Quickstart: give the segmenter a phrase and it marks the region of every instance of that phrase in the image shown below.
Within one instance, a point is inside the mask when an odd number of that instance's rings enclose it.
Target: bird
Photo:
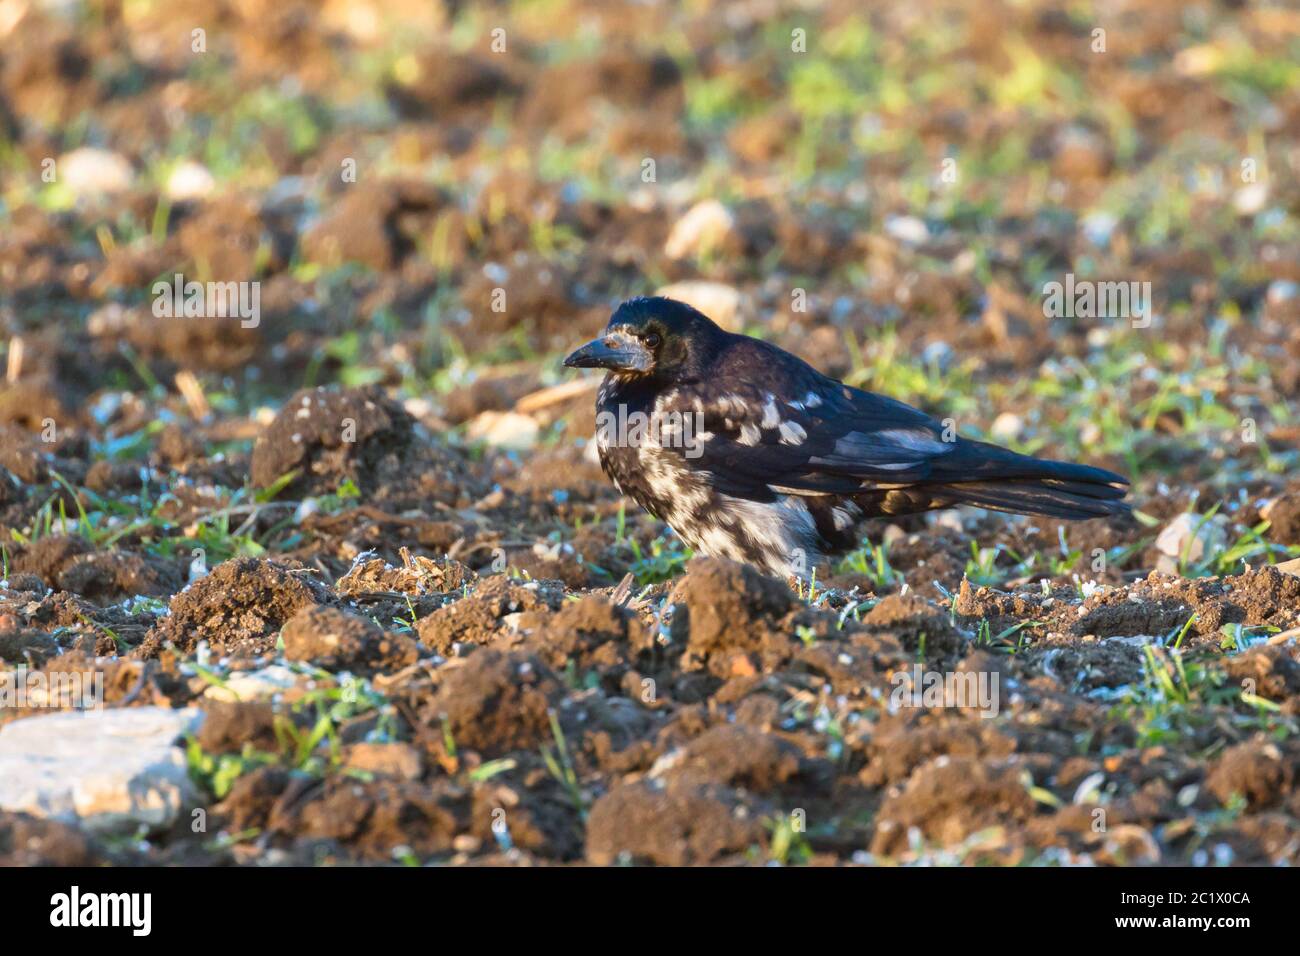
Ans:
[[[642,296],[623,301],[613,312],[602,335],[566,356],[564,366],[607,370],[597,392],[597,450],[602,469],[618,489],[667,525],[697,554],[743,562],[778,577],[807,579],[820,564],[861,545],[860,528],[868,519],[917,513],[965,504],[1002,512],[1076,520],[1124,515],[1127,478],[1102,468],[1026,456],[993,444],[958,436],[953,428],[900,401],[843,384],[768,341],[726,331],[693,306],[669,298]]]

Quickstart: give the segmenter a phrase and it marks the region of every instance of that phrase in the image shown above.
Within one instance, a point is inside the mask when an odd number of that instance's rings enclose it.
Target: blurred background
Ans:
[[[0,423],[31,435],[55,421],[54,445],[76,438],[86,461],[247,454],[257,429],[297,387],[381,385],[434,434],[515,453],[570,445],[591,432],[590,389],[536,393],[568,379],[556,359],[598,329],[621,298],[668,289],[731,328],[774,339],[849,383],[886,392],[1024,451],[1088,459],[1132,474],[1170,514],[1207,494],[1231,511],[1280,486],[1300,436],[1290,401],[1300,380],[1300,185],[1300,11],[1282,4],[1232,2],[984,3],[617,3],[550,0],[517,3],[0,0],[0,328],[7,359]],[[155,316],[152,285],[179,272],[188,280],[258,281],[261,313],[257,324]],[[1153,321],[1047,315],[1043,289],[1065,277],[1152,283]]]

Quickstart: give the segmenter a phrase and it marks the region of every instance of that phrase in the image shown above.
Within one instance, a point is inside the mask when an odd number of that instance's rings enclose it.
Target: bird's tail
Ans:
[[[1070,520],[1080,520],[1128,513],[1130,506],[1121,500],[1125,491],[1110,486],[1079,482],[1060,482],[1048,479],[1019,479],[997,482],[971,482],[945,486],[944,490],[950,504],[969,504],[992,510],[1020,514],[1052,517]]]
[[[983,454],[980,461],[970,471],[970,480],[951,480],[935,491],[955,504],[965,503],[997,511],[1078,520],[1124,514],[1130,511],[1130,505],[1123,500],[1127,492],[1128,481],[1120,475],[1095,467],[1024,456],[982,443],[972,442]]]

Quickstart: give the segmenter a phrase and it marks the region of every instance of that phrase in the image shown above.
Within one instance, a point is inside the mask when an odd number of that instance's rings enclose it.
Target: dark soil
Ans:
[[[974,13],[935,3],[766,11],[766,5],[548,4],[545,17],[502,9],[510,52],[492,53],[471,5],[398,5],[377,36],[322,10],[256,2],[222,6],[220,40],[201,64],[182,45],[198,5],[107,5],[91,24],[34,3],[0,32],[0,534],[0,661],[5,671],[102,671],[106,706],[200,706],[206,719],[187,752],[210,830],[173,829],[119,844],[49,820],[0,811],[0,864],[1105,864],[1300,864],[1300,569],[1300,434],[1292,409],[1300,382],[1300,207],[1295,16],[1271,7],[1128,4],[1103,56],[1090,51],[1092,23],[1033,0]],[[733,324],[803,356],[829,374],[919,405],[970,435],[1130,474],[1135,516],[1073,525],[966,510],[877,521],[862,549],[797,588],[730,561],[694,557],[606,481],[592,453],[595,387],[559,365],[627,296],[700,279],[735,293]],[[1068,273],[1153,283],[1154,324],[1046,313],[1043,285]],[[155,315],[151,285],[174,275],[260,284],[261,322]],[[132,170],[124,189],[75,194],[64,156],[81,144],[107,149]],[[715,243],[670,255],[670,236],[696,203],[715,198],[727,209]],[[201,161],[216,180],[210,195],[167,196],[173,156]],[[1205,520],[1205,554],[1170,555],[1159,533],[1186,512]],[[789,50],[798,26],[808,27],[808,54]],[[59,158],[60,180],[41,180],[44,158]],[[40,712],[7,708],[0,724]]]

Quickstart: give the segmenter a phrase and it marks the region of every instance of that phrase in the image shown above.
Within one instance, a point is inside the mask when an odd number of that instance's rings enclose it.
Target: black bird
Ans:
[[[567,356],[565,366],[608,368],[597,398],[597,441],[601,466],[621,491],[668,525],[698,553],[748,562],[773,574],[804,576],[828,555],[857,546],[856,526],[862,519],[969,504],[1000,511],[1076,520],[1125,513],[1125,477],[1099,468],[1025,456],[991,444],[957,437],[924,413],[901,402],[844,385],[770,343],[725,331],[691,306],[663,297],[638,297],[623,303],[613,314],[603,335]]]

